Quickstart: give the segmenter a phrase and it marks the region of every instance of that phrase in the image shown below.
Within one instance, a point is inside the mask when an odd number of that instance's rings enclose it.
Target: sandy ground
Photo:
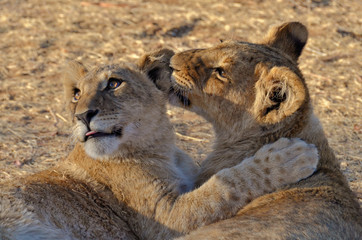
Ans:
[[[305,75],[317,116],[321,119],[330,143],[341,163],[342,168],[352,188],[362,200],[362,156],[361,152],[362,122],[362,72],[362,2],[358,0],[314,0],[302,1],[280,0],[274,1],[252,0],[202,0],[198,1],[162,0],[143,1],[139,0],[101,2],[97,1],[47,0],[0,0],[0,181],[12,179],[16,176],[38,171],[48,167],[60,160],[69,152],[71,121],[64,109],[61,79],[62,68],[68,60],[76,59],[90,66],[100,63],[116,63],[120,61],[134,62],[144,53],[166,45],[178,51],[199,47],[209,47],[218,43],[220,39],[228,39],[256,41],[261,38],[270,27],[286,21],[302,21],[310,30],[310,39],[300,59],[300,67]],[[178,144],[192,155],[197,161],[201,161],[210,149],[213,137],[212,129],[204,120],[184,110],[170,107],[169,112],[178,136]]]

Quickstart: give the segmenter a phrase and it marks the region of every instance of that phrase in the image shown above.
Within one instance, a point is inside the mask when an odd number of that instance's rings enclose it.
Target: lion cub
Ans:
[[[21,180],[23,188],[11,188],[1,194],[1,232],[15,239],[24,239],[27,234],[51,237],[58,237],[74,239],[169,239],[185,234],[196,228],[234,215],[249,200],[271,191],[285,184],[296,182],[314,173],[318,160],[318,155],[315,147],[297,139],[282,139],[273,144],[264,146],[252,157],[245,159],[241,164],[217,173],[196,190],[190,191],[193,187],[192,164],[182,164],[192,168],[184,169],[175,164],[183,159],[190,161],[174,144],[174,136],[172,126],[166,114],[166,97],[148,78],[144,72],[127,65],[105,65],[89,71],[79,63],[73,62],[70,66],[65,79],[65,90],[71,112],[75,118],[73,134],[78,143],[67,159],[54,168]],[[6,214],[13,211],[22,211],[23,215],[19,214],[9,221]],[[271,169],[267,173],[262,171],[261,167]]]
[[[193,232],[184,239],[362,239],[362,212],[356,197],[349,187],[347,182],[341,171],[338,161],[329,145],[321,124],[313,112],[307,86],[297,62],[308,39],[308,31],[303,24],[296,22],[289,22],[273,28],[260,43],[227,41],[206,49],[194,49],[174,54],[171,50],[164,49],[145,56],[140,60],[140,66],[151,66],[158,70],[152,72],[153,80],[157,86],[168,94],[173,103],[200,114],[213,124],[216,138],[212,153],[202,162],[196,185],[201,185],[217,172],[225,168],[229,168],[238,164],[246,157],[254,154],[264,145],[282,137],[295,137],[303,139],[317,146],[320,157],[317,171],[310,177],[295,184],[291,184],[278,191],[261,196],[243,208],[236,216],[199,229]]]

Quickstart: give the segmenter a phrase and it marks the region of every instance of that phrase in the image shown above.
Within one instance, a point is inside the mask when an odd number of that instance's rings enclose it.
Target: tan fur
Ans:
[[[282,190],[260,197],[246,206],[234,217],[199,229],[182,239],[359,239],[362,235],[362,213],[355,195],[350,188],[328,143],[320,123],[313,113],[306,84],[297,64],[297,60],[306,42],[308,33],[305,27],[299,23],[293,22],[284,24],[271,30],[267,37],[259,44],[243,42],[224,42],[212,48],[190,50],[175,54],[169,62],[173,70],[171,81],[165,80],[171,86],[169,97],[175,103],[202,115],[213,124],[216,135],[216,140],[213,152],[202,162],[201,169],[197,182],[200,185],[221,169],[228,168],[240,163],[245,157],[253,155],[262,145],[272,142],[281,137],[298,137],[317,146],[321,157],[317,172],[310,177],[296,184],[292,184]]]
[[[264,146],[255,155],[244,160],[241,164],[229,169],[225,169],[217,173],[196,190],[191,191],[196,170],[191,159],[174,145],[174,136],[171,125],[166,115],[165,95],[145,76],[155,70],[151,67],[142,68],[143,73],[135,67],[124,65],[119,66],[107,65],[88,71],[81,63],[71,62],[64,81],[67,104],[75,119],[73,137],[78,142],[66,160],[54,168],[20,179],[18,183],[2,186],[0,220],[1,238],[26,239],[30,236],[34,239],[168,239],[185,234],[198,227],[232,216],[246,203],[285,184],[295,182],[312,174],[318,162],[318,155],[315,147],[297,139],[281,139],[273,144]]]
[[[255,87],[256,91],[254,104],[252,107],[253,114],[260,123],[265,124],[273,124],[278,122],[291,115],[299,109],[302,104],[306,102],[306,89],[298,76],[286,67],[274,67],[270,69],[262,63],[260,63],[255,66],[255,77],[260,80],[256,82]],[[274,94],[273,90],[278,90],[279,97],[288,94],[288,97],[282,102],[280,104],[278,111],[272,111],[268,114],[265,115],[265,108],[273,106],[276,103],[270,98]]]

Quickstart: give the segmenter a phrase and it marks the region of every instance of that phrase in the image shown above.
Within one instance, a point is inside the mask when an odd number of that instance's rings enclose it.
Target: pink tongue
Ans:
[[[86,133],[86,136],[88,136],[98,133],[95,131],[90,131]]]

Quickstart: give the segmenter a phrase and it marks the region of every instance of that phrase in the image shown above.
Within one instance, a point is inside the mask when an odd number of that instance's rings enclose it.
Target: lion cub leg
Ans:
[[[224,169],[218,172],[202,185],[193,191],[181,195],[172,201],[172,205],[167,204],[171,197],[165,197],[159,201],[156,219],[170,228],[181,233],[186,233],[192,230],[219,220],[228,218],[236,214],[238,210],[252,200],[266,193],[271,192],[286,184],[294,183],[309,176],[315,171],[318,161],[318,153],[315,145],[310,145],[299,139],[287,139],[283,138],[274,143],[263,146],[254,156],[244,160],[239,164],[231,168]]]
[[[292,139],[282,138],[274,143],[266,145],[259,149],[254,156],[243,160],[238,166],[223,170],[218,173],[226,183],[230,182],[232,187],[236,184],[242,187],[241,197],[239,201],[240,206],[243,206],[252,200],[264,194],[272,192],[285,185],[295,183],[310,176],[316,170],[319,158],[317,148],[313,145],[296,138]]]

